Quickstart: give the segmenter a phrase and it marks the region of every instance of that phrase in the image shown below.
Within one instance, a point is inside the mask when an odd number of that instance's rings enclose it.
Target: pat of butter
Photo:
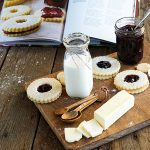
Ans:
[[[103,128],[105,130],[109,127],[117,120],[123,115],[130,109],[134,106],[134,100],[135,100],[133,95],[130,94],[124,90],[123,90],[119,92],[103,105],[98,109],[94,112],[94,117],[100,124]]]
[[[84,122],[81,122],[79,126],[78,125],[77,130],[83,134],[86,138],[90,138],[91,137],[89,133],[84,129],[84,124],[86,124],[86,121],[82,121]]]
[[[77,141],[79,141],[82,137],[82,133],[80,132],[75,128],[66,128],[64,129],[65,135],[65,140],[70,143]]]
[[[82,124],[83,125],[83,129],[88,133],[90,133],[88,134],[92,137],[95,137],[101,134],[103,130],[103,129],[98,123],[95,119],[91,119],[93,120],[90,120]]]

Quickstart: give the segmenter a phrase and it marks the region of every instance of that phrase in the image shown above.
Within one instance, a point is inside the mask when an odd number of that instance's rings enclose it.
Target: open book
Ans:
[[[25,44],[30,45],[58,45],[62,43],[62,40],[64,36],[70,33],[77,32],[81,32],[91,37],[91,44],[101,44],[101,42],[107,42],[114,43],[116,42],[115,31],[114,26],[117,19],[124,17],[134,17],[136,13],[137,1],[138,0],[123,0],[125,1],[117,0],[70,0],[68,1],[66,0],[66,3],[62,9],[65,11],[65,20],[62,22],[49,22],[43,21],[41,25],[39,30],[31,34],[23,36],[17,37],[10,37],[4,34],[2,29],[4,21],[5,20],[0,20],[0,44],[7,45]],[[43,8],[49,6],[43,2],[45,1],[43,0],[31,0],[33,1],[28,1],[21,5],[26,5],[30,6],[32,10],[31,14],[33,14],[33,15],[38,11],[43,9]],[[2,11],[5,9],[3,6]]]

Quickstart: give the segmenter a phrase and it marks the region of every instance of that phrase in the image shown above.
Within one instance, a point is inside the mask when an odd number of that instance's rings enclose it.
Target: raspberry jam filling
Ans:
[[[48,84],[42,84],[44,85],[40,85],[37,89],[38,92],[42,93],[50,91],[52,88],[52,86]]]
[[[106,61],[101,61],[97,63],[97,65],[99,68],[103,68],[106,69],[111,67],[111,66],[110,62]]]
[[[139,80],[139,76],[137,75],[127,75],[124,80],[126,82],[131,83],[135,82]]]
[[[56,8],[54,7],[55,8],[46,7],[42,9],[42,16],[40,17],[47,18],[56,18],[54,17],[61,18],[63,16],[63,12],[60,8]]]

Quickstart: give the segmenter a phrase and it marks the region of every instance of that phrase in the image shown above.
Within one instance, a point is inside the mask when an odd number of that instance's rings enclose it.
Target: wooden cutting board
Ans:
[[[79,141],[74,143],[68,143],[65,141],[64,134],[64,128],[67,127],[76,127],[84,120],[89,120],[93,118],[93,115],[94,111],[102,105],[98,102],[97,102],[85,110],[84,109],[83,114],[81,118],[76,122],[72,124],[68,124],[61,121],[59,116],[58,118],[54,113],[55,109],[69,105],[77,101],[73,99],[66,95],[65,89],[63,86],[63,92],[60,98],[53,102],[48,104],[39,104],[35,103],[36,106],[39,110],[53,131],[64,146],[65,148],[70,150],[73,149],[75,150],[80,149],[80,150],[84,149],[91,149],[119,138],[135,131],[150,125],[150,108],[149,110],[150,102],[150,86],[145,92],[135,95],[135,106],[117,121],[107,130],[106,130],[100,135],[94,138],[88,138],[90,139],[83,138]],[[94,87],[93,91],[97,90],[101,88],[101,86],[107,86],[111,89],[115,88],[113,84],[113,79],[102,81],[94,79]],[[150,63],[150,44],[145,44],[144,53],[144,57],[142,60],[142,62]],[[122,65],[121,70],[133,69],[136,67],[134,66],[129,66],[121,64]],[[57,73],[52,74],[48,75],[48,77],[56,77]],[[116,57],[116,53],[115,53],[110,56],[115,57]],[[26,85],[26,89],[29,83],[29,81]]]

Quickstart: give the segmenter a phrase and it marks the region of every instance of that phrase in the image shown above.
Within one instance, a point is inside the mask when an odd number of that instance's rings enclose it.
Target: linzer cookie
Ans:
[[[5,0],[4,2],[4,6],[7,7],[21,4],[25,2],[27,0]]]
[[[62,9],[58,7],[46,7],[42,9],[37,11],[34,15],[37,16],[41,17],[43,20],[43,21],[50,22],[63,22],[65,17],[65,11]]]
[[[37,31],[38,30],[39,30],[41,22],[41,18],[40,17],[36,17],[32,15],[27,15],[29,16],[20,16],[12,18],[4,22],[2,29],[4,34],[8,36],[21,36],[25,35],[30,34]]]
[[[147,73],[150,68],[150,64],[146,63],[141,63],[137,65],[136,68],[137,70]]]
[[[38,103],[48,103],[53,101],[59,98],[62,92],[62,87],[59,81],[53,78],[40,78],[42,79],[38,79],[34,81],[28,86],[27,91],[28,98],[32,101]]]
[[[2,10],[1,19],[3,20],[7,20],[14,17],[19,16],[25,15],[29,15],[31,11],[31,8],[27,6],[23,5],[19,5],[17,6],[13,6],[5,8]]]
[[[57,78],[63,86],[64,85],[65,85],[64,72],[63,71],[57,74]]]
[[[97,79],[103,80],[113,78],[119,71],[121,66],[120,65],[120,64],[118,60],[107,56],[101,56],[93,58],[93,77]]]
[[[128,70],[121,72],[117,74],[114,80],[114,83],[117,89],[121,90],[125,90],[132,94],[136,94],[144,91],[148,88],[149,84],[149,82],[148,78],[146,74],[140,71],[136,70]]]

